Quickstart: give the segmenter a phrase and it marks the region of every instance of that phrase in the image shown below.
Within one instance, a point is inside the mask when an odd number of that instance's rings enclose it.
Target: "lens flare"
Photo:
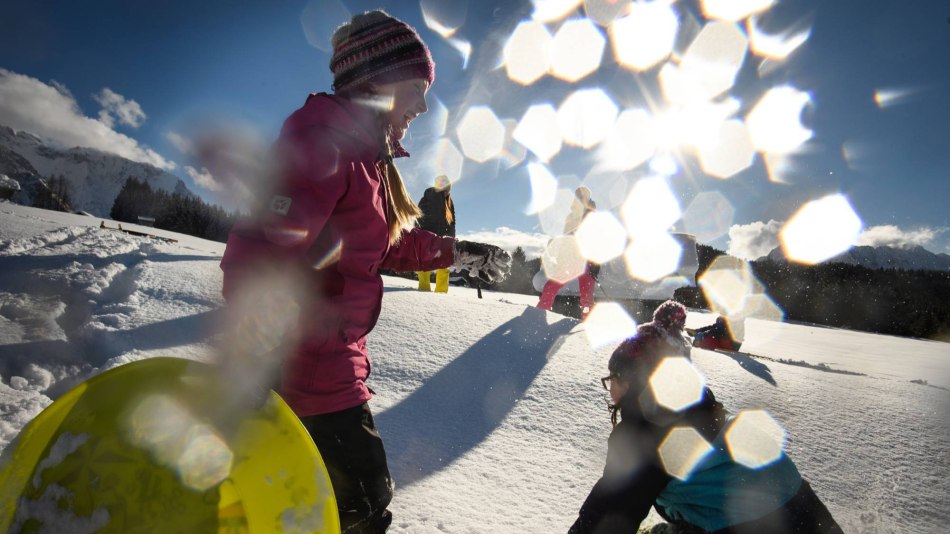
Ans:
[[[627,16],[615,20],[609,27],[609,33],[617,62],[622,66],[637,71],[645,71],[667,58],[672,52],[679,24],[678,18],[669,1],[660,1],[646,3],[632,3]]]
[[[811,96],[788,85],[771,89],[761,98],[745,119],[755,147],[762,152],[785,154],[793,152],[812,137],[812,132],[801,124],[800,120],[803,109],[811,100]]]
[[[915,92],[909,89],[881,89],[876,89],[874,93],[874,100],[878,107],[882,109],[904,102]]]
[[[452,37],[458,29],[464,25],[468,6],[467,0],[420,0],[420,7],[424,21],[427,27],[445,38]]]
[[[554,204],[558,188],[558,181],[545,165],[534,163],[527,165],[529,175],[531,190],[531,200],[525,214],[537,214]]]
[[[623,254],[627,240],[626,229],[612,213],[604,211],[597,211],[589,214],[584,218],[575,235],[581,252],[584,257],[599,264],[605,263]]]
[[[808,40],[811,32],[810,28],[797,31],[788,31],[775,34],[768,34],[761,30],[758,24],[758,16],[753,16],[748,19],[747,25],[750,41],[750,48],[757,56],[775,60],[784,60]]]
[[[541,259],[541,264],[547,278],[558,282],[565,283],[581,275],[584,271],[587,261],[580,252],[576,239],[573,235],[557,236],[549,242]]]
[[[703,459],[715,449],[692,427],[674,427],[669,433],[658,448],[658,453],[665,470],[669,475],[681,480],[686,480]]]
[[[601,33],[590,19],[584,18],[569,20],[563,23],[554,35],[551,47],[551,74],[555,77],[570,82],[575,82],[585,77],[598,69],[600,65],[606,40]]]
[[[611,130],[617,116],[618,110],[617,106],[603,90],[598,88],[578,90],[572,93],[565,99],[558,110],[558,121],[563,139],[566,143],[585,148],[590,148],[601,142]]]
[[[712,137],[713,143],[704,143],[698,147],[698,157],[703,171],[708,175],[719,178],[729,178],[752,166],[756,152],[747,127],[741,120],[733,119],[720,124],[716,135]]]
[[[735,22],[770,8],[774,4],[775,0],[702,0],[703,13],[708,18]]]
[[[753,469],[759,468],[778,460],[782,456],[786,441],[786,431],[768,413],[762,410],[747,410],[741,412],[731,424],[725,435],[725,440],[731,456],[736,462]]]
[[[648,282],[654,282],[678,270],[683,250],[681,243],[665,231],[655,233],[643,233],[631,236],[631,242],[624,255],[628,273],[635,278]]]
[[[559,129],[557,111],[549,104],[536,104],[528,108],[514,132],[514,139],[523,145],[542,161],[547,162],[561,150],[562,144],[562,135]]]
[[[621,214],[627,229],[631,236],[637,236],[665,232],[680,218],[681,212],[678,201],[668,186],[665,177],[647,177],[636,182],[621,208]]]
[[[462,151],[466,157],[478,162],[484,162],[499,156],[504,147],[505,133],[505,127],[490,108],[483,106],[476,106],[469,109],[462,118],[456,131]]]
[[[779,235],[784,254],[788,259],[805,264],[814,264],[824,261],[848,250],[857,243],[864,224],[854,211],[846,197],[839,193],[806,203],[783,227]]]
[[[552,36],[544,24],[538,21],[524,21],[519,24],[511,35],[503,48],[502,55],[507,74],[510,79],[523,85],[530,85],[545,75],[550,69],[550,52],[552,40]]]
[[[695,235],[698,241],[707,243],[727,234],[728,230],[733,224],[735,213],[735,209],[726,197],[717,191],[708,191],[697,194],[684,212],[682,219],[686,231]]]
[[[697,403],[702,400],[705,383],[704,377],[686,357],[665,357],[650,377],[648,383],[652,391],[657,404],[671,411],[679,412]]]
[[[592,349],[597,349],[608,346],[628,338],[636,334],[637,323],[619,303],[613,302],[601,302],[596,304],[584,321],[584,332]]]

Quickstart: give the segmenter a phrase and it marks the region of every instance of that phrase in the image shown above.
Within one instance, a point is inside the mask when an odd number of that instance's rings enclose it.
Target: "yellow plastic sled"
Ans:
[[[335,534],[340,532],[337,509],[327,471],[310,436],[288,406],[272,391],[262,406],[243,406],[212,366],[176,358],[152,358],[120,366],[87,380],[49,406],[24,428],[15,441],[4,450],[0,466],[0,532],[220,533],[229,534],[284,532]]]

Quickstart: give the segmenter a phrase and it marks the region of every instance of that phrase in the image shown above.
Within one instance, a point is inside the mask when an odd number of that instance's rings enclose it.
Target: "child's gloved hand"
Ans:
[[[505,279],[510,271],[511,257],[508,252],[494,245],[465,241],[455,241],[455,263],[452,268],[455,272],[468,271],[470,275],[490,284],[499,282]]]

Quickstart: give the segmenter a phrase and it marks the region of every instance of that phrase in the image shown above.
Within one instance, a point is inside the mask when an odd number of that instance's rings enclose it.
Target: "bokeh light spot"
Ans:
[[[531,200],[525,214],[537,214],[551,206],[554,203],[558,189],[558,182],[547,167],[541,164],[532,163],[528,165],[528,170],[531,189]]]
[[[565,17],[574,11],[580,4],[582,0],[531,0],[534,7],[531,15],[534,20],[545,22],[555,22]]]
[[[762,410],[747,410],[740,413],[734,420],[725,434],[725,440],[731,456],[736,462],[753,469],[759,468],[777,460],[782,456],[786,440],[786,431],[768,413]]]
[[[679,64],[678,74],[683,85],[689,88],[689,101],[708,101],[732,88],[737,74],[743,63],[748,47],[748,38],[735,24],[726,22],[711,22],[706,24],[685,52]]]
[[[590,148],[602,141],[611,130],[616,119],[618,111],[617,106],[602,89],[583,89],[571,93],[563,102],[557,112],[559,125],[564,141],[570,144],[586,148]]]
[[[783,227],[779,235],[783,250],[787,259],[806,264],[816,264],[846,251],[856,244],[863,226],[862,221],[854,211],[847,199],[842,194],[834,194],[805,204]]]
[[[504,126],[491,109],[485,106],[476,106],[469,109],[462,118],[457,128],[457,133],[462,151],[466,157],[478,162],[484,162],[500,155],[503,149],[506,131]]]
[[[553,37],[551,48],[551,74],[556,77],[565,81],[574,82],[583,78],[599,68],[605,45],[605,38],[590,19],[583,18],[569,20],[562,24]]]
[[[702,0],[703,12],[707,18],[736,22],[767,9],[772,6],[775,0]]]
[[[547,279],[565,283],[581,275],[584,271],[587,262],[581,253],[574,235],[557,236],[549,242],[540,260]]]
[[[593,21],[602,26],[607,27],[616,19],[627,14],[632,4],[631,0],[584,0],[584,10],[586,15]]]
[[[464,158],[462,154],[451,140],[447,138],[441,138],[435,142],[433,165],[436,175],[446,175],[453,183],[461,179],[464,163]]]
[[[768,320],[783,320],[784,313],[765,292],[765,287],[756,277],[747,261],[729,256],[719,256],[714,260],[703,274],[698,277],[698,283],[711,310],[727,319],[734,338],[740,342],[744,339],[745,319],[750,317]]]
[[[509,118],[501,121],[505,128],[505,136],[503,149],[500,158],[504,164],[505,168],[509,169],[516,166],[525,160],[527,155],[527,149],[519,142],[514,139],[514,132],[518,125],[518,122]]]
[[[177,462],[177,468],[179,476],[184,484],[199,491],[204,491],[218,484],[229,476],[234,455],[223,439],[216,434],[208,425],[194,425],[189,430],[186,440],[186,445]]]
[[[658,448],[658,453],[665,470],[669,475],[681,480],[686,480],[695,468],[707,455],[713,451],[713,447],[692,427],[674,427],[668,434]]]
[[[557,111],[549,104],[537,104],[529,107],[514,131],[514,139],[523,145],[541,160],[547,162],[561,150],[562,144],[562,137],[558,123]]]
[[[308,43],[313,47],[326,52],[332,52],[331,38],[333,34],[342,21],[347,21],[351,19],[351,14],[339,0],[309,0],[300,15],[300,20],[303,31]]]
[[[512,80],[523,85],[530,85],[545,75],[550,70],[550,51],[552,36],[544,24],[538,21],[524,21],[518,25],[504,46],[502,54],[504,63],[508,77]]]
[[[812,100],[808,94],[789,86],[785,86],[771,89],[763,96],[747,116],[746,121],[754,146],[764,152],[786,154],[795,151],[812,136],[812,132],[801,124],[801,116],[803,109]]]
[[[649,384],[657,404],[671,411],[679,412],[697,403],[702,400],[705,383],[705,379],[690,361],[684,357],[666,357],[658,365],[649,379]]]
[[[667,231],[680,217],[681,213],[678,201],[669,188],[666,181],[663,177],[647,177],[636,182],[621,208],[621,215],[628,231],[632,236],[636,236]]]
[[[584,332],[592,349],[597,349],[608,346],[633,336],[636,332],[637,324],[629,314],[618,302],[601,302],[596,304],[584,321]]]
[[[627,233],[625,228],[621,223],[612,213],[605,211],[595,211],[586,216],[577,230],[575,235],[581,252],[584,257],[598,264],[604,263],[623,254],[627,240]]]
[[[656,135],[653,118],[646,110],[638,108],[631,108],[623,111],[617,118],[610,133],[606,138],[600,150],[599,157],[605,168],[619,170],[632,170],[653,157],[656,149]]]
[[[729,178],[748,168],[752,165],[756,152],[746,125],[740,120],[734,119],[719,124],[718,135],[713,136],[713,142],[701,145],[698,147],[698,156],[702,169],[706,174],[719,178]]]
[[[735,213],[735,209],[726,197],[717,191],[708,191],[697,194],[683,213],[682,219],[686,231],[695,235],[698,241],[707,243],[727,234],[728,230],[733,224]]]
[[[682,244],[666,232],[631,235],[632,240],[624,255],[628,273],[635,278],[648,282],[654,282],[678,270],[682,251]]]
[[[646,3],[638,2],[632,3],[628,15],[614,21],[608,28],[615,56],[620,65],[636,71],[643,71],[652,67],[669,56],[673,48],[679,24],[677,16],[669,2],[661,1]]]
[[[127,437],[132,444],[148,451],[157,462],[177,472],[183,483],[200,491],[204,491],[228,477],[234,455],[221,437],[191,414],[185,406],[173,398],[165,395],[151,395],[143,399],[132,410],[127,421]]]

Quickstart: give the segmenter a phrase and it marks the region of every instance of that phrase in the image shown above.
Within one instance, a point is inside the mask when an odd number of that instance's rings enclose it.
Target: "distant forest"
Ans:
[[[751,262],[752,271],[765,287],[768,295],[786,313],[786,320],[897,336],[930,339],[950,342],[950,271],[875,269],[840,263],[829,263],[810,266],[761,260]],[[527,260],[521,247],[514,252],[511,275],[493,290],[537,295],[530,281],[540,267],[540,259]],[[699,287],[687,287],[676,290],[673,298],[690,307],[710,309]],[[699,263],[697,277],[701,276],[716,257],[726,254],[722,251],[700,243],[697,247]],[[649,320],[649,312],[658,302],[623,303],[638,321]],[[554,310],[579,317],[579,305],[576,297],[559,297]],[[595,292],[595,300],[603,298]]]
[[[109,216],[116,221],[141,224],[140,216],[154,219],[154,227],[210,240],[226,242],[228,234],[236,219],[237,214],[228,212],[217,206],[207,204],[196,197],[167,192],[159,189],[153,189],[146,181],[140,181],[134,177],[129,177],[116,197]]]
[[[787,320],[898,336],[950,341],[950,271],[875,269],[839,263],[829,263],[810,266],[761,260],[750,263],[753,271],[775,303],[785,312]],[[113,220],[138,223],[138,216],[153,217],[157,228],[224,242],[237,216],[195,198],[153,189],[147,184],[130,176],[115,200],[111,213]],[[498,284],[483,285],[483,289],[537,295],[531,280],[540,268],[540,259],[527,259],[523,249],[519,247],[513,252],[511,274]],[[708,309],[708,305],[699,287],[686,287],[675,291],[674,298],[690,307]],[[697,248],[699,263],[697,278],[705,271],[715,258],[726,253],[701,243]],[[658,302],[622,302],[638,321],[649,320],[649,312]],[[576,297],[559,296],[553,311],[579,317],[579,305]],[[477,283],[464,273],[459,276],[472,288]],[[397,273],[407,278],[415,278],[415,273]],[[604,298],[595,292],[595,300]]]

